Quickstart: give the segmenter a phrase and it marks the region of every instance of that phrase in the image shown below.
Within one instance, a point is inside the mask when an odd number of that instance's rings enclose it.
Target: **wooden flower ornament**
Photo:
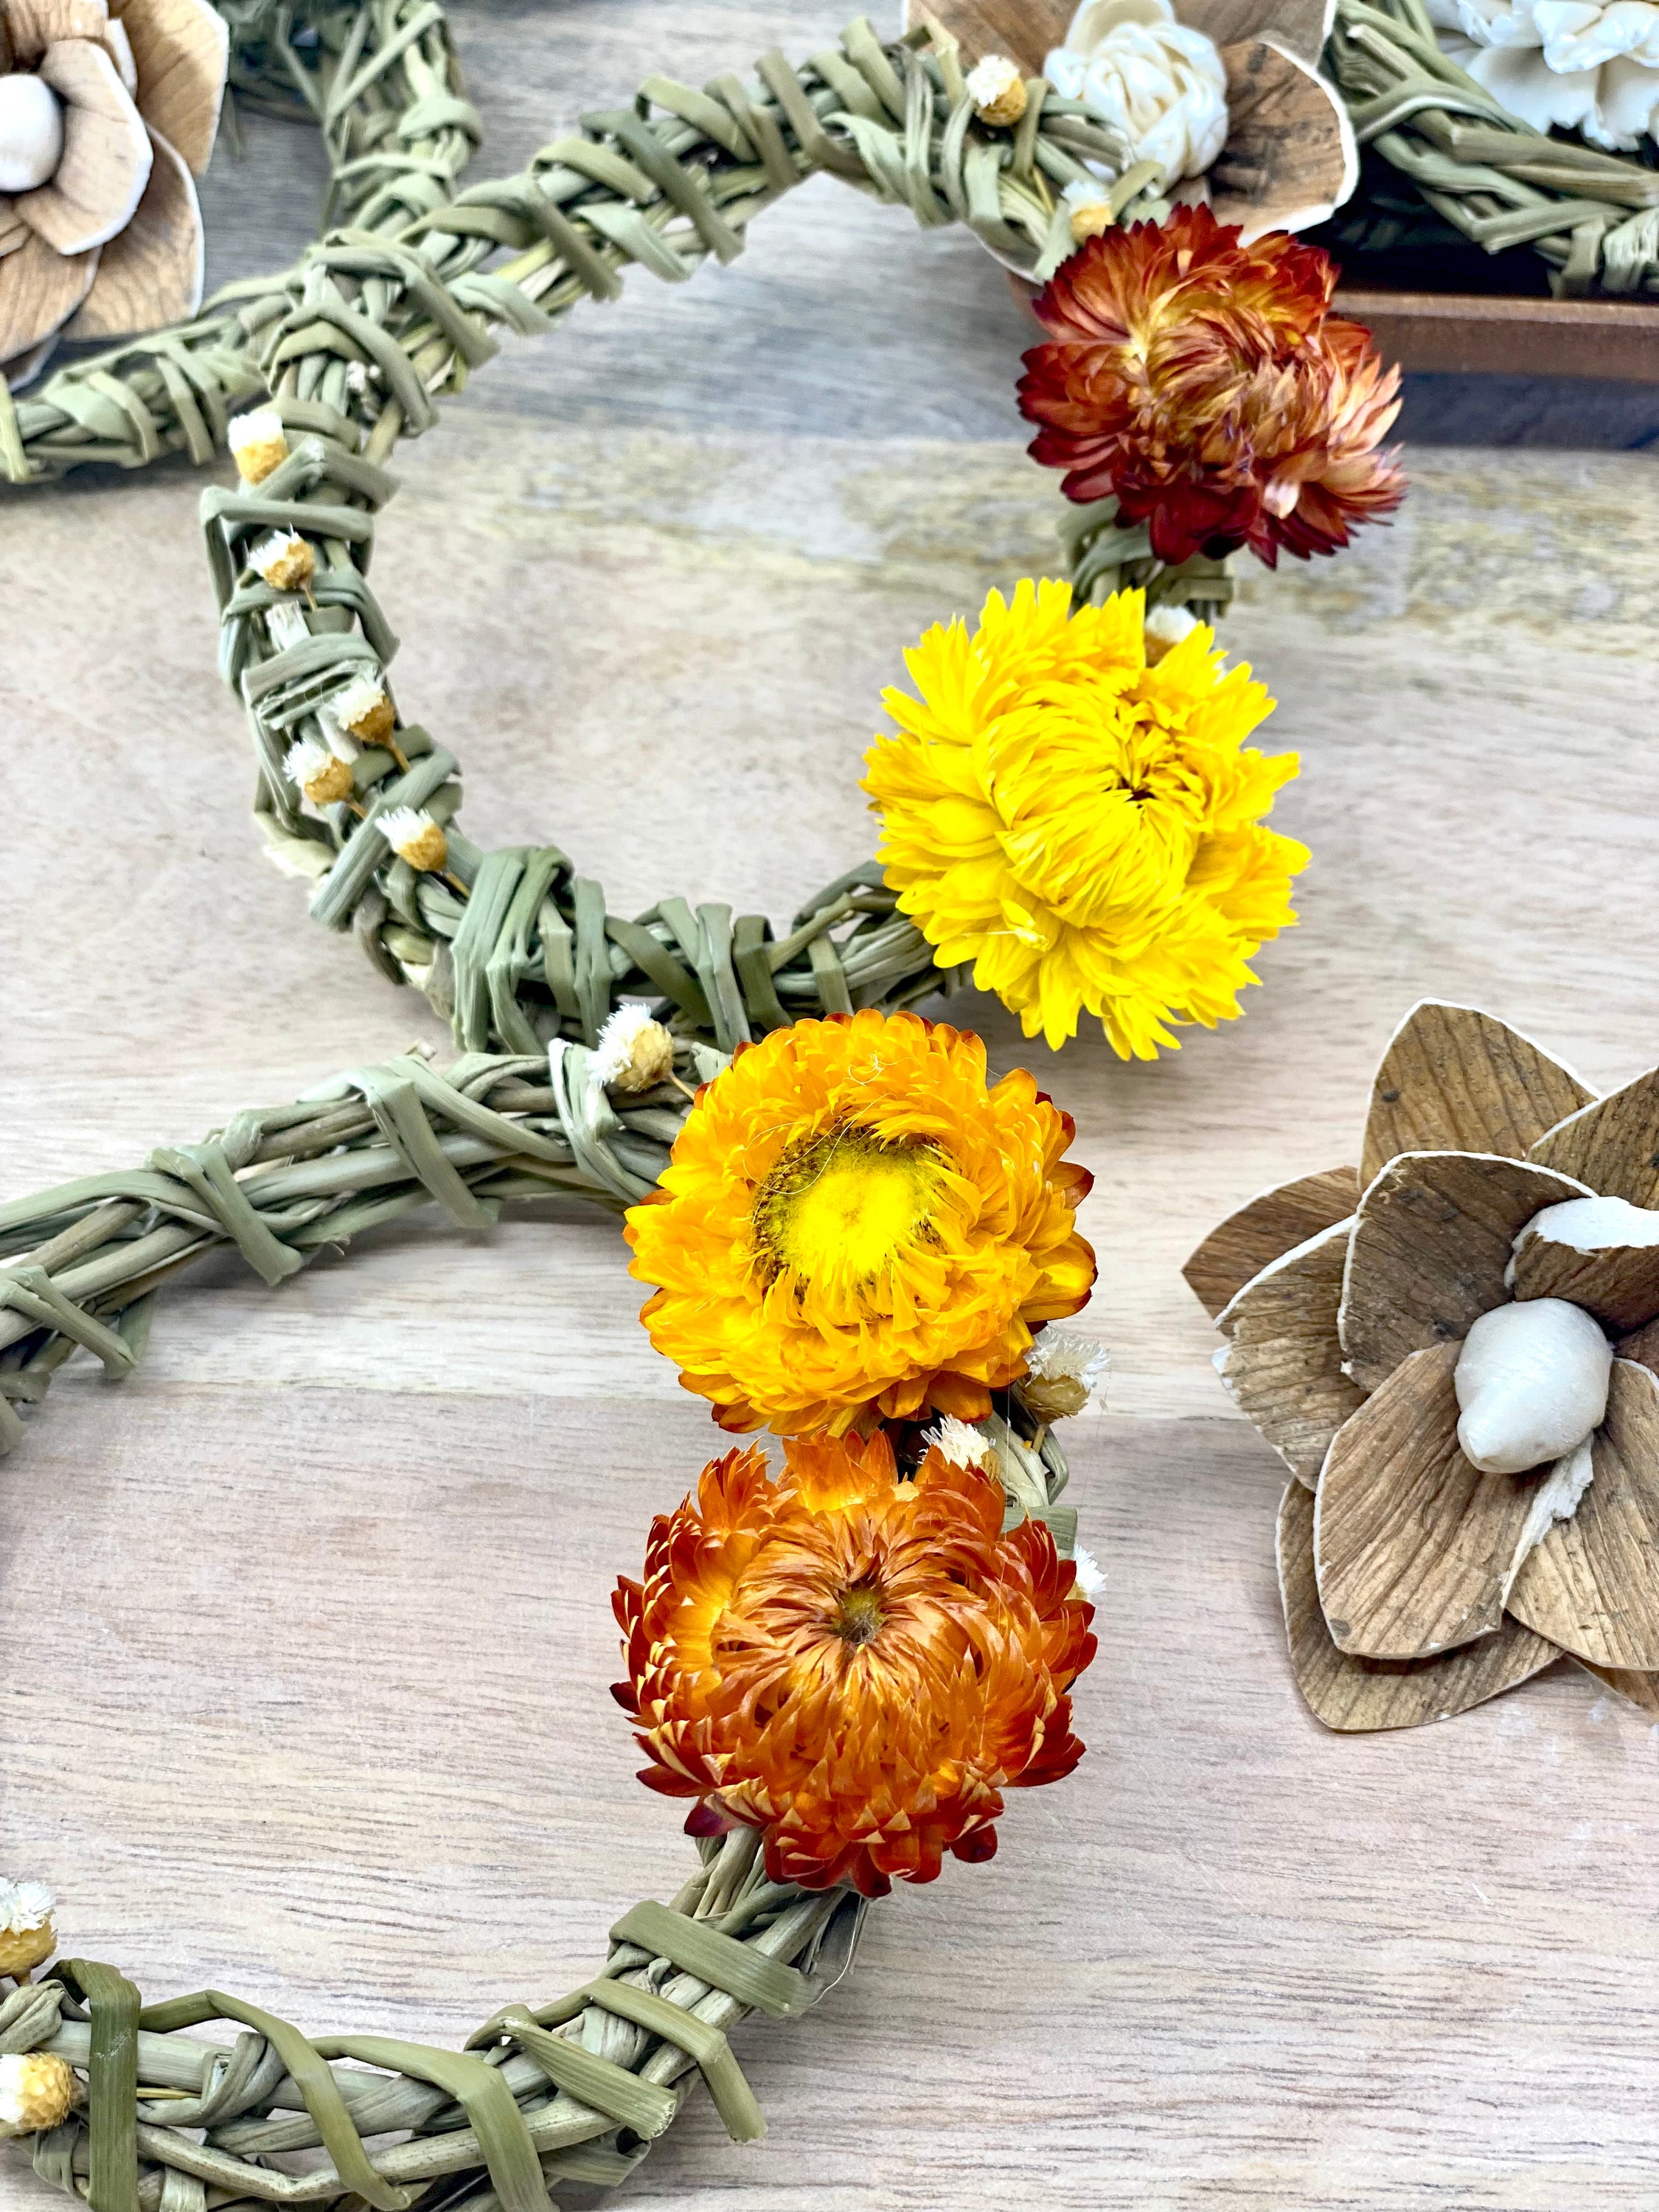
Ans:
[[[1659,1070],[1601,1099],[1537,1046],[1481,1012],[1427,1001],[1411,1013],[1389,1048],[1376,1082],[1359,1166],[1304,1178],[1261,1196],[1219,1226],[1187,1263],[1186,1276],[1229,1341],[1217,1361],[1225,1387],[1295,1476],[1280,1509],[1279,1571],[1294,1671],[1317,1717],[1338,1729],[1389,1729],[1450,1716],[1529,1677],[1564,1652],[1652,1710],[1659,1711]]]
[[[200,303],[203,282],[203,229],[194,181],[205,169],[215,137],[228,61],[228,27],[206,0],[0,0],[0,373],[15,386],[38,372],[60,335],[98,341],[189,316]]]
[[[1051,54],[1062,94],[1074,94],[1125,133],[1125,165],[1149,158],[1160,173],[1138,185],[1208,199],[1221,222],[1242,225],[1247,242],[1271,229],[1299,229],[1325,219],[1351,195],[1358,173],[1353,133],[1341,100],[1316,67],[1334,15],[1334,0],[1086,0],[1075,10],[1066,0],[907,0],[907,26],[930,24],[957,45],[964,63],[1004,57],[1028,80],[1044,79]],[[1224,131],[1213,125],[1203,69],[1187,51],[1194,35],[1216,50],[1224,88]],[[1115,45],[1126,46],[1120,67],[1107,69],[1115,96],[1091,100],[1091,70],[1097,82]],[[1146,116],[1148,69],[1167,81],[1153,100],[1161,114]],[[1156,68],[1155,45],[1170,48],[1167,66]]]

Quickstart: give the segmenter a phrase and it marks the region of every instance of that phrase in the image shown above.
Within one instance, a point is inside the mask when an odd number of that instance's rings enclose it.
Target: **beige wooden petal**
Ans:
[[[1654,1717],[1659,1720],[1659,1674],[1602,1668],[1578,1658],[1576,1664]]]
[[[1213,1320],[1218,1318],[1247,1282],[1271,1262],[1325,1228],[1353,1214],[1360,1195],[1358,1175],[1351,1167],[1312,1174],[1261,1194],[1218,1224],[1184,1264],[1182,1275]]]
[[[1534,1143],[1528,1157],[1582,1180],[1599,1194],[1621,1197],[1644,1208],[1659,1206],[1659,1071],[1656,1069],[1570,1115]]]
[[[1062,44],[1075,9],[1069,0],[940,0],[940,5],[928,6],[926,0],[906,0],[904,20],[907,31],[927,26],[930,16],[957,40],[965,68],[990,53],[1000,54],[1016,62],[1027,78],[1041,75],[1048,52]]]
[[[3,0],[4,25],[16,64],[33,67],[50,46],[61,40],[84,39],[98,41],[104,37],[109,19],[105,0]]]
[[[1411,1011],[1388,1048],[1376,1078],[1362,1151],[1360,1178],[1369,1184],[1389,1158],[1405,1151],[1462,1150],[1521,1158],[1553,1126],[1595,1097],[1577,1078],[1508,1025],[1478,1010],[1426,1000]]]
[[[193,175],[200,177],[206,169],[216,134],[228,63],[228,29],[226,21],[206,0],[128,0],[120,20],[131,46],[138,76],[138,106],[145,121],[180,154]]]
[[[1659,1319],[1617,1340],[1614,1347],[1615,1356],[1644,1365],[1659,1376]]]
[[[62,253],[82,252],[115,235],[131,220],[149,177],[152,158],[149,138],[137,110],[121,84],[115,64],[102,46],[79,40],[59,42],[47,48],[39,73],[65,101],[64,154],[52,182],[15,198],[15,210],[37,234]]]
[[[1339,1327],[1348,1373],[1363,1389],[1376,1389],[1407,1354],[1426,1346],[1460,1340],[1477,1317],[1510,1298],[1504,1279],[1515,1235],[1542,1207],[1587,1194],[1583,1186],[1519,1160],[1469,1152],[1407,1153],[1390,1161],[1362,1197],[1352,1239]]]
[[[1221,48],[1265,39],[1310,67],[1317,65],[1334,16],[1334,0],[1176,0],[1176,16],[1184,25],[1200,31]]]
[[[118,20],[112,19],[105,27],[100,41],[111,56],[124,88],[131,97],[136,98],[138,87],[137,66],[126,32]]]
[[[1221,1322],[1231,1338],[1218,1364],[1222,1381],[1239,1407],[1302,1482],[1313,1489],[1333,1437],[1363,1401],[1363,1394],[1343,1375],[1336,1323],[1351,1223],[1343,1221],[1324,1230],[1255,1276],[1224,1312]]]
[[[8,252],[0,267],[0,362],[26,354],[58,330],[84,299],[95,276],[100,249],[76,257],[63,257],[30,229],[21,245]]]
[[[1516,1253],[1511,1287],[1516,1299],[1552,1297],[1567,1300],[1587,1310],[1611,1332],[1640,1331],[1659,1314],[1659,1246],[1610,1246],[1583,1252],[1540,1233],[1527,1237]]]
[[[1316,1559],[1321,1600],[1333,1638],[1340,1649],[1370,1657],[1408,1660],[1449,1650],[1498,1630],[1537,1486],[1534,1478],[1479,1473],[1462,1455],[1455,1438],[1458,1412],[1453,1382],[1459,1347],[1454,1344],[1413,1353],[1337,1433],[1326,1460],[1316,1497]]]
[[[64,334],[71,340],[99,340],[151,329],[191,316],[200,304],[204,283],[204,237],[196,190],[188,168],[166,140],[155,137],[155,161],[149,185],[130,225],[105,247],[95,280],[83,304]]]
[[[1241,225],[1246,243],[1272,229],[1297,230],[1324,220],[1352,194],[1358,173],[1358,148],[1344,103],[1310,64],[1268,40],[1258,39],[1221,49],[1227,80],[1228,140],[1207,175],[1211,204],[1219,222]]]
[[[9,196],[0,196],[0,258],[19,250],[33,234],[15,214]]]
[[[1340,1651],[1332,1638],[1320,1605],[1314,1560],[1315,1500],[1299,1484],[1291,1483],[1282,1501],[1278,1524],[1278,1568],[1291,1666],[1302,1693],[1316,1718],[1331,1729],[1352,1732],[1401,1729],[1451,1717],[1537,1674],[1560,1656],[1555,1646],[1506,1618],[1495,1633],[1440,1656],[1404,1662],[1370,1660]]]
[[[1521,1565],[1508,1603],[1516,1618],[1586,1661],[1620,1670],[1659,1671],[1659,1380],[1645,1366],[1614,1360],[1606,1419],[1592,1443],[1593,1478],[1570,1520],[1555,1523]]]

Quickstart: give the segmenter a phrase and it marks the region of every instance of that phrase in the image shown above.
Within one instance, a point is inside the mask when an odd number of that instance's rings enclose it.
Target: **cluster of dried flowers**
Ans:
[[[848,1882],[866,1895],[938,1875],[944,1856],[988,1858],[1006,1790],[1060,1778],[1082,1753],[1070,1730],[1070,1687],[1094,1652],[1088,1596],[1040,1517],[1005,1524],[1007,1462],[1030,1451],[1006,1417],[1029,1377],[1034,1429],[1085,1406],[1103,1360],[1092,1340],[1049,1327],[1084,1305],[1096,1271],[1074,1218],[1090,1178],[1063,1158],[1073,1128],[1021,1071],[990,1085],[980,1040],[912,1015],[865,1012],[774,1031],[699,1092],[658,1192],[628,1217],[634,1273],[656,1287],[643,1312],[653,1341],[728,1430],[774,1426],[788,1439],[780,1481],[757,1449],[732,1453],[705,1468],[696,1498],[653,1524],[644,1583],[623,1580],[616,1595],[629,1673],[616,1694],[636,1720],[651,1787],[692,1800],[691,1833],[759,1827],[770,1877],[812,1888]]]

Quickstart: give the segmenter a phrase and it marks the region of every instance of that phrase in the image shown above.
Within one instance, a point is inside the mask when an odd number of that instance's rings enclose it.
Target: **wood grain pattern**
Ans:
[[[225,19],[205,0],[126,0],[119,20],[131,44],[138,76],[140,106],[148,125],[167,140],[195,177],[207,168],[217,131],[228,50],[228,32]]]
[[[1531,1678],[1560,1657],[1559,1648],[1506,1617],[1497,1632],[1443,1655],[1403,1662],[1378,1661],[1344,1653],[1333,1640],[1320,1604],[1314,1553],[1315,1500],[1307,1489],[1292,1482],[1281,1501],[1278,1527],[1278,1570],[1291,1662],[1308,1707],[1326,1727],[1341,1732],[1373,1732],[1409,1728],[1455,1717]]]
[[[1212,204],[1219,221],[1241,225],[1247,240],[1274,228],[1298,228],[1323,219],[1350,195],[1358,168],[1358,154],[1344,107],[1311,65],[1260,39],[1221,49],[1227,82],[1229,126],[1226,145],[1208,175]]]
[[[1337,1322],[1351,1224],[1340,1221],[1255,1278],[1220,1317],[1229,1340],[1218,1372],[1234,1401],[1310,1491],[1316,1485],[1330,1441],[1364,1401],[1364,1394],[1343,1372]]]
[[[1352,1168],[1340,1168],[1296,1179],[1261,1194],[1218,1224],[1182,1265],[1182,1273],[1212,1318],[1218,1318],[1240,1290],[1261,1270],[1301,1243],[1354,1212],[1360,1196],[1358,1176]]]
[[[1644,1365],[1614,1360],[1606,1418],[1592,1444],[1593,1478],[1570,1520],[1554,1524],[1522,1563],[1510,1596],[1509,1607],[1516,1618],[1580,1657],[1605,1668],[1647,1673],[1659,1668],[1659,1380]]]
[[[1498,1630],[1536,1485],[1524,1477],[1483,1474],[1465,1459],[1456,1443],[1458,1410],[1453,1383],[1459,1346],[1448,1345],[1412,1352],[1337,1434],[1325,1462],[1316,1498],[1316,1554],[1320,1595],[1332,1637],[1340,1649],[1376,1658],[1412,1659],[1443,1651]]]
[[[1104,1566],[1102,1658],[1079,1686],[1079,1771],[1012,1805],[997,1859],[878,1911],[856,1972],[805,2021],[738,2034],[771,2133],[736,2149],[700,2095],[614,2204],[661,2212],[1650,2212],[1659,2192],[1656,1757],[1650,1715],[1565,1666],[1438,1729],[1335,1737],[1310,1716],[1286,1659],[1272,1539],[1283,1467],[1231,1407],[1208,1363],[1218,1339],[1179,1272],[1201,1237],[1261,1189],[1350,1157],[1373,1071],[1404,1009],[1427,993],[1472,1000],[1553,1042],[1602,1089],[1628,1079],[1659,1035],[1659,974],[1638,923],[1659,907],[1659,791],[1641,775],[1659,671],[1659,466],[1651,455],[1415,451],[1400,520],[1330,562],[1245,570],[1224,640],[1281,702],[1260,742],[1303,756],[1273,820],[1312,848],[1294,930],[1262,953],[1243,1020],[1133,1068],[1087,1034],[1053,1058],[988,1000],[951,1006],[1076,1116],[1102,1280],[1083,1323],[1113,1349],[1112,1413],[1068,1438],[1084,1539]],[[575,1986],[622,1907],[672,1889],[685,1849],[672,1809],[643,1792],[617,1709],[609,1586],[720,1439],[646,1342],[612,1223],[550,1205],[478,1238],[415,1221],[271,1292],[229,1261],[159,1302],[149,1364],[118,1389],[74,1362],[46,1419],[0,1474],[0,1868],[52,1874],[78,1948],[128,1966],[148,1996],[230,1983],[299,2021],[457,2041],[504,2000]],[[820,182],[766,215],[742,264],[575,316],[556,340],[510,344],[399,463],[374,574],[398,630],[398,690],[467,763],[466,825],[481,842],[556,839],[630,912],[671,888],[777,914],[871,848],[858,763],[920,629],[1055,563],[1054,483],[1026,461],[1011,392],[1027,333],[978,247]],[[192,473],[182,469],[9,503],[0,523],[0,773],[9,817],[0,1194],[123,1163],[422,1036],[446,1048],[424,1006],[303,919],[304,893],[256,856],[244,729],[214,672]],[[661,68],[696,85],[764,49],[822,50],[849,11],[805,0],[472,0],[453,14],[494,174]],[[254,273],[312,234],[316,142],[271,123],[209,173],[214,281]],[[0,2157],[0,2212],[64,2212],[13,2153]],[[446,564],[444,623],[428,623],[434,547]]]
[[[1535,1143],[1528,1155],[1540,1164],[1578,1178],[1599,1194],[1622,1197],[1640,1206],[1651,1207],[1659,1200],[1659,1070],[1644,1074],[1574,1115]]]
[[[1638,1332],[1659,1315],[1659,1246],[1611,1246],[1590,1252],[1578,1251],[1541,1233],[1527,1237],[1516,1251],[1511,1289],[1516,1298],[1557,1297],[1583,1306],[1610,1331]]]
[[[1393,1037],[1376,1077],[1362,1148],[1360,1177],[1367,1184],[1397,1152],[1447,1150],[1477,1152],[1520,1158],[1550,1128],[1594,1096],[1572,1073],[1528,1039],[1486,1012],[1431,1000],[1415,1006]]]
[[[1407,1354],[1425,1347],[1460,1340],[1477,1317],[1510,1298],[1504,1279],[1514,1237],[1532,1216],[1547,1206],[1585,1194],[1584,1187],[1518,1160],[1463,1152],[1407,1153],[1391,1162],[1363,1196],[1353,1235],[1339,1326],[1348,1371],[1364,1389],[1375,1389]]]
[[[201,302],[204,268],[204,238],[195,187],[185,161],[167,141],[151,131],[153,161],[149,179],[130,224],[101,249],[94,284],[64,333],[69,340],[112,338],[189,316]]]

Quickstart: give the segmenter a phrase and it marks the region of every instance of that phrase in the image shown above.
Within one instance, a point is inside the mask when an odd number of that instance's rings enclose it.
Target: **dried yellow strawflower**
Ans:
[[[981,122],[1002,128],[1018,123],[1025,112],[1029,102],[1025,82],[1017,64],[1006,56],[994,54],[985,56],[966,76],[965,86]]]
[[[334,719],[340,728],[362,744],[376,744],[389,736],[395,725],[395,711],[379,676],[360,676],[337,694],[331,703]]]
[[[290,531],[275,533],[254,549],[250,557],[251,564],[262,580],[275,590],[298,591],[308,586],[315,573],[315,553],[310,543],[296,532]]]
[[[228,445],[243,481],[252,486],[262,483],[287,457],[289,450],[283,420],[273,408],[254,410],[232,419],[228,428]]]
[[[643,1092],[666,1080],[673,1071],[674,1041],[671,1034],[641,1004],[629,1003],[617,1006],[601,1030],[594,1055],[593,1073],[604,1085],[629,1092]]]
[[[447,842],[444,830],[427,811],[396,806],[380,817],[376,824],[398,856],[420,872],[437,872],[444,869],[447,858]]]
[[[76,2079],[71,2068],[63,2057],[44,2052],[0,2055],[0,2137],[15,2137],[58,2127],[69,2117],[76,2099]]]

